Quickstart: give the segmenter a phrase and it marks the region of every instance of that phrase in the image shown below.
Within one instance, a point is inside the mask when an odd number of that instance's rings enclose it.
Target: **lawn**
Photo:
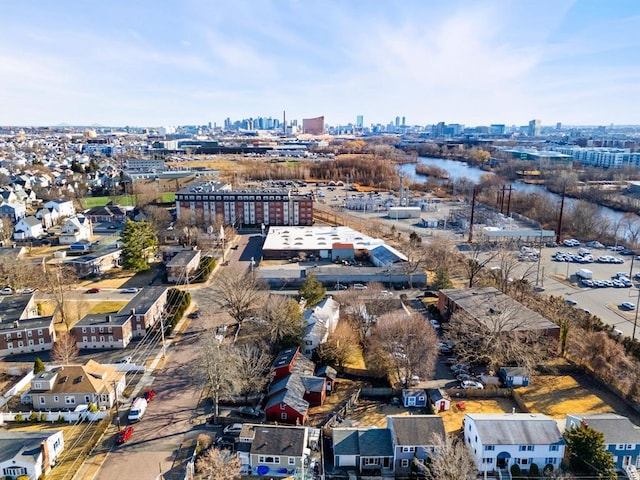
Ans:
[[[103,314],[117,312],[128,303],[125,301],[102,301],[91,305],[90,314]]]
[[[569,413],[599,413],[615,411],[604,393],[584,388],[572,375],[550,376],[543,375],[532,378],[532,386],[520,388],[516,390],[531,413],[542,413],[555,418],[563,418]]]
[[[128,206],[135,206],[135,196],[131,195],[122,195],[120,196],[111,196],[89,197],[85,197],[79,200],[84,209],[89,209],[94,207],[103,206],[107,205],[110,201],[117,205]]]
[[[447,433],[451,433],[459,431],[462,427],[463,418],[466,413],[511,413],[515,407],[517,413],[518,411],[517,406],[513,400],[509,398],[485,398],[481,399],[461,398],[456,399],[452,396],[450,410],[438,413],[443,419]]]
[[[160,203],[171,203],[175,202],[175,192],[165,192],[160,195]]]

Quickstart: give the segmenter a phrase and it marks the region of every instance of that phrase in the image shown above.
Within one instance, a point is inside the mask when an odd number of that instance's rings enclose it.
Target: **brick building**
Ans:
[[[222,219],[227,224],[231,224],[237,227],[245,226],[276,225],[313,225],[313,197],[311,193],[301,194],[285,189],[265,189],[221,190],[217,188],[216,184],[206,183],[190,186],[176,193],[176,205],[178,218],[188,220],[203,225],[215,223],[217,219]]]

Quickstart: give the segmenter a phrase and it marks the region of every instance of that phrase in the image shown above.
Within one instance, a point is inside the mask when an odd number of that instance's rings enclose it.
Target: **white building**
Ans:
[[[307,326],[306,326],[303,342],[304,340],[303,354],[310,359],[314,350],[321,344],[327,341],[328,335],[334,331],[337,325],[339,318],[339,304],[330,297],[326,297],[312,309],[308,309],[302,314]]]
[[[36,239],[42,237],[44,234],[43,226],[40,220],[33,216],[28,216],[20,219],[16,224],[14,228],[14,239],[19,240]]]
[[[51,432],[34,432],[4,431],[0,432],[0,474],[4,478],[15,478],[19,476],[26,476],[30,479],[36,479],[48,473],[60,454],[64,449],[64,441],[63,432],[58,430]]]
[[[45,203],[44,207],[50,210],[54,210],[58,213],[58,217],[70,217],[76,214],[74,205],[72,200],[64,199],[58,199],[56,200],[52,200]]]
[[[528,471],[533,463],[537,464],[541,472],[545,466],[550,465],[555,469],[559,467],[564,454],[565,443],[562,435],[555,420],[545,415],[539,414],[514,414],[466,414],[463,422],[464,434],[464,441],[475,460],[476,465],[480,473],[503,470],[503,475],[510,477],[504,470],[508,470],[513,464],[517,464],[524,471]]]
[[[79,215],[67,219],[63,225],[61,231],[62,232],[59,238],[60,244],[71,244],[83,240],[90,240],[93,235],[93,230],[92,223],[89,218],[88,218],[83,215]]]

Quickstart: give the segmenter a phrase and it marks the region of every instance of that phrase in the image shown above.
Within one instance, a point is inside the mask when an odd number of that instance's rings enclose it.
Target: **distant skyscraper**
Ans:
[[[556,130],[561,130],[562,128],[562,123],[560,122],[559,121],[556,125]]]
[[[541,120],[537,119],[536,119],[529,121],[528,130],[528,135],[531,137],[536,137],[540,136],[541,126]]]
[[[404,127],[406,126],[406,117],[404,116],[403,115],[402,120],[401,126]]]
[[[395,127],[398,128],[400,127],[400,117],[398,116],[396,116],[395,121]]]
[[[356,120],[356,124],[357,128],[362,129],[364,125],[364,119],[363,115],[357,115]]]
[[[306,133],[314,135],[320,135],[324,133],[324,116],[317,117],[308,119],[303,119],[303,133]]]

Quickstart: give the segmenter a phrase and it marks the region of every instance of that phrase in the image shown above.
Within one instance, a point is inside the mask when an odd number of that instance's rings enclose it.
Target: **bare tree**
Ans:
[[[14,231],[13,223],[11,221],[8,217],[4,216],[1,220],[0,227],[0,240],[3,244],[12,238]]]
[[[278,351],[283,348],[296,345],[300,345],[304,332],[305,325],[299,304],[294,299],[279,295],[271,295],[267,296],[257,312],[257,316],[266,323],[266,337],[271,347],[274,352]]]
[[[326,342],[322,343],[317,347],[316,352],[322,361],[328,364],[336,366],[339,371],[343,371],[344,367],[349,363],[356,359],[359,352],[359,338],[352,325],[344,320],[338,323],[334,332],[330,333]]]
[[[219,414],[219,405],[220,399],[227,395],[237,392],[241,382],[238,369],[239,361],[237,353],[230,344],[222,343],[216,337],[216,330],[209,330],[202,335],[197,361],[194,373],[197,381],[201,382],[212,399],[214,406],[214,414],[213,418],[215,423]]]
[[[472,244],[470,252],[462,258],[461,264],[469,280],[468,287],[472,288],[475,284],[479,275],[492,260],[499,254],[499,250],[488,250],[486,244],[482,243],[475,244]]]
[[[68,332],[62,332],[57,335],[51,354],[52,361],[60,363],[63,365],[69,365],[77,357],[79,349],[77,348],[76,337]]]
[[[267,352],[266,348],[259,344],[249,344],[248,343],[235,346],[238,363],[237,366],[238,377],[240,382],[239,389],[239,393],[244,396],[246,400],[251,393],[260,393],[270,380],[268,373],[273,359]]]
[[[428,463],[424,464],[414,459],[414,463],[419,473],[423,474],[427,479],[434,480],[471,480],[477,478],[477,469],[473,457],[465,445],[463,440],[459,437],[442,436],[435,434],[432,437],[432,444],[435,450]]]
[[[241,478],[241,463],[238,455],[226,450],[221,450],[214,448],[209,448],[197,458],[195,466],[196,474],[195,478],[201,480],[237,480]]]
[[[632,247],[636,248],[640,239],[640,217],[635,213],[626,213],[623,218],[623,225],[627,235]]]
[[[142,208],[156,201],[158,197],[158,193],[157,188],[154,181],[149,182],[147,181],[141,180],[133,183],[132,186],[133,193],[135,196],[136,207]]]
[[[60,265],[50,269],[46,269],[43,275],[39,277],[43,283],[39,286],[50,295],[55,305],[57,315],[61,322],[65,324],[68,331],[73,324],[83,316],[77,307],[82,295],[78,292],[74,290],[77,277],[74,271],[70,268]],[[75,309],[73,303],[75,301]]]
[[[230,269],[225,271],[225,274],[217,277],[212,292],[214,300],[237,322],[241,324],[250,314],[250,312],[260,305],[264,292],[261,284],[252,272],[244,271],[237,269]]]
[[[481,319],[477,319],[459,310],[453,314],[446,328],[448,335],[454,342],[456,346],[456,351],[464,361],[483,364],[488,364],[489,368],[496,372],[499,367],[514,363],[532,372],[542,359],[555,350],[555,344],[548,338],[540,339],[540,331],[531,328],[527,321],[527,316],[523,315],[520,305],[498,296],[493,300],[489,301],[484,306],[487,312]]]
[[[378,321],[372,337],[374,344],[389,355],[391,362],[392,368],[399,379],[404,378],[405,388],[409,383],[411,377],[415,375],[426,377],[432,375],[438,353],[437,338],[435,330],[421,314],[407,314],[404,309],[381,316]]]

